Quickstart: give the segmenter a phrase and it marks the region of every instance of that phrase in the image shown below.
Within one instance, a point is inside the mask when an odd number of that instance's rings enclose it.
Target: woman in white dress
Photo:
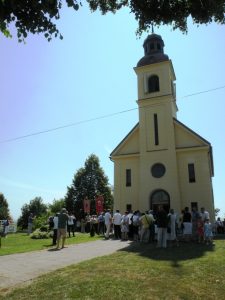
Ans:
[[[178,245],[178,241],[176,233],[176,225],[177,217],[175,213],[174,214],[174,209],[170,209],[170,211],[168,215],[168,221],[169,219],[168,228],[168,238],[171,242],[175,242],[176,244],[177,245]]]

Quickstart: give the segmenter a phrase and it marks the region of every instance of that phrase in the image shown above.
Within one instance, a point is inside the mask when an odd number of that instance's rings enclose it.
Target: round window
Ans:
[[[156,178],[160,178],[161,177],[165,174],[166,170],[165,166],[164,165],[160,163],[157,163],[153,165],[151,169],[152,176]]]

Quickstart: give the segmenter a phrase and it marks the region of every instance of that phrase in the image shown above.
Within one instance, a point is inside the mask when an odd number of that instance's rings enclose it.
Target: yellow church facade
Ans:
[[[114,210],[118,209],[122,212],[126,210],[139,210],[143,212],[147,210],[157,210],[158,205],[163,205],[168,212],[171,207],[178,213],[187,206],[191,209],[195,206],[199,211],[202,206],[210,213],[210,218],[214,219],[214,205],[212,184],[213,168],[212,148],[210,143],[186,126],[177,120],[177,110],[175,84],[176,79],[172,63],[164,51],[164,43],[160,35],[150,34],[143,44],[145,54],[134,69],[137,75],[139,122],[134,127],[112,152],[110,157],[114,164]]]

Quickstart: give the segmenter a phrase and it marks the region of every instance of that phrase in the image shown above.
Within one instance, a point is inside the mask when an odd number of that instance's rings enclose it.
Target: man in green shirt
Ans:
[[[60,248],[64,248],[66,238],[67,230],[67,226],[68,216],[67,211],[64,207],[61,211],[61,212],[58,217],[58,226],[57,243],[57,247],[55,248],[59,249],[59,246],[61,238],[62,238],[62,247]]]

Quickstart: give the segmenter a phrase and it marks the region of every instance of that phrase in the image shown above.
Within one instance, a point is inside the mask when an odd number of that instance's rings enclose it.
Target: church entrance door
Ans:
[[[164,210],[168,213],[169,213],[170,205],[170,199],[169,194],[165,191],[161,189],[153,192],[150,197],[150,209],[156,212],[158,211],[158,207],[161,205],[163,206]]]

